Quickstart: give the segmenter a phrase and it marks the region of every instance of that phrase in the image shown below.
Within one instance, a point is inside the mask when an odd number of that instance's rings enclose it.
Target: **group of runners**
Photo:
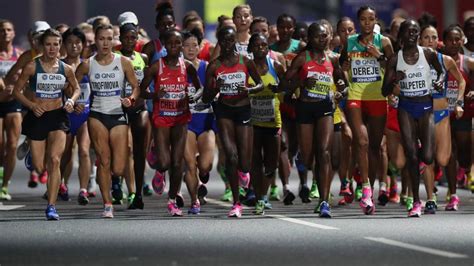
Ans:
[[[375,9],[369,6],[360,7],[356,18],[342,17],[334,27],[325,18],[309,24],[298,22],[290,14],[280,14],[272,26],[265,17],[254,17],[250,5],[235,6],[231,17],[219,16],[215,44],[204,38],[205,28],[201,17],[194,11],[187,12],[178,28],[171,3],[160,3],[156,9],[155,25],[159,38],[150,41],[132,11],[120,14],[114,26],[107,17],[99,16],[73,27],[61,24],[53,28],[45,21],[36,21],[29,33],[31,48],[25,52],[13,45],[15,34],[14,23],[5,19],[0,20],[0,127],[3,133],[0,139],[0,172],[3,178],[0,200],[12,200],[8,190],[18,157],[25,160],[25,165],[31,173],[28,186],[34,189],[40,183],[47,183],[45,215],[48,220],[60,220],[55,205],[58,199],[70,200],[68,182],[73,166],[73,149],[77,146],[79,186],[78,204],[85,205],[96,195],[96,179],[103,199],[103,218],[114,218],[113,205],[127,201],[129,209],[144,209],[144,195],[163,194],[169,181],[167,210],[171,216],[182,216],[185,202],[180,189],[184,179],[190,198],[188,214],[199,214],[205,201],[216,149],[218,157],[217,171],[226,185],[222,200],[233,202],[228,217],[241,217],[243,204],[255,207],[253,214],[262,215],[272,207],[271,202],[281,200],[291,206],[298,195],[304,204],[317,199],[314,212],[325,218],[331,218],[331,183],[336,173],[340,178],[339,206],[357,201],[364,214],[373,215],[377,204],[400,203],[406,207],[409,217],[420,217],[422,213],[433,214],[437,211],[437,185],[447,179],[446,211],[458,211],[460,200],[456,193],[458,187],[474,190],[471,174],[471,138],[474,107],[469,76],[474,72],[474,17],[468,18],[463,24],[446,27],[439,39],[435,17],[425,14],[417,20],[398,16],[394,18],[387,33],[381,28]],[[297,196],[289,189],[289,176],[293,169],[298,172],[299,184]],[[147,165],[156,171],[151,181],[152,191],[144,180]],[[420,179],[424,181],[427,196],[423,205],[419,193]],[[21,134],[25,135],[25,142],[18,146]],[[126,184],[128,195],[124,195],[122,183]]]

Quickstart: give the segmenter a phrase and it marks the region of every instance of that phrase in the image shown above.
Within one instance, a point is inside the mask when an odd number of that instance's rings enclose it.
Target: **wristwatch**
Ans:
[[[462,100],[457,100],[455,103],[456,105],[462,107],[460,108],[464,108],[464,101]]]

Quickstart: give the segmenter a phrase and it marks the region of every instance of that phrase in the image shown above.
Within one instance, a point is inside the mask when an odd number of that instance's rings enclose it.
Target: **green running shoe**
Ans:
[[[265,213],[265,201],[263,200],[258,200],[255,206],[255,209],[254,214],[259,215],[264,215]]]
[[[355,191],[355,195],[357,202],[358,200],[359,202],[362,197],[362,184],[358,185],[360,184],[358,184]]]
[[[127,198],[127,206],[128,204],[127,208],[130,209],[131,209],[132,204],[136,196],[136,194],[134,193],[130,193]]]
[[[222,197],[221,196],[221,201],[229,202],[232,201],[232,192],[230,188],[226,188],[224,193]]]
[[[271,186],[270,190],[270,194],[269,199],[271,201],[280,201],[279,189],[278,186]]]
[[[406,203],[406,207],[409,212],[413,207],[414,205],[414,201],[413,197],[407,197]]]
[[[320,196],[318,189],[317,183],[314,181],[313,181],[310,191],[309,197],[312,198],[319,198]]]
[[[3,200],[10,201],[12,198],[8,191],[8,188],[4,187],[2,187],[0,191],[0,200]]]
[[[323,202],[319,202],[316,206],[314,210],[314,214],[315,213],[319,214],[320,213],[321,203]]]

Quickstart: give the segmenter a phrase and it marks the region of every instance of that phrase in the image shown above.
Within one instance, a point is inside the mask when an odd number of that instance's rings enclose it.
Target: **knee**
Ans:
[[[368,150],[369,146],[369,144],[368,139],[364,138],[360,138],[355,142],[359,149],[364,150]]]
[[[207,173],[211,172],[212,168],[212,163],[205,163],[207,164],[200,165],[199,168],[199,172],[202,173]]]
[[[114,175],[121,176],[125,176],[126,174],[126,164],[123,164],[121,165],[113,163],[115,164],[112,167],[112,171]]]
[[[111,162],[110,157],[106,156],[98,156],[98,163],[101,168],[110,169],[110,164]]]
[[[48,164],[50,168],[51,169],[58,168],[60,164],[61,158],[59,155],[54,155],[50,156],[50,157],[48,161]]]
[[[173,169],[173,171],[181,171],[183,166],[183,164],[182,160],[175,160],[177,161],[173,161],[171,164],[171,169]]]
[[[329,149],[321,149],[318,154],[319,162],[320,164],[324,164],[327,165],[330,161],[331,155],[329,151]]]
[[[405,156],[398,156],[398,159],[397,157],[393,163],[394,163],[394,164],[397,169],[403,169],[404,165],[405,167],[406,161]]]
[[[444,167],[448,165],[451,156],[450,152],[449,154],[445,153],[441,153],[443,154],[437,154],[436,159],[439,166]]]

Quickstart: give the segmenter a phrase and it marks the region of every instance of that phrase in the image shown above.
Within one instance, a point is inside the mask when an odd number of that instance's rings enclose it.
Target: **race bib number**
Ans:
[[[234,73],[227,73],[221,74],[217,76],[217,79],[221,79],[225,81],[224,82],[223,84],[220,88],[220,94],[227,97],[231,96],[235,96],[239,95],[238,87],[243,86],[245,86],[246,75],[245,72],[236,72]]]
[[[448,107],[450,111],[454,111],[456,103],[458,96],[458,89],[448,88],[446,92],[446,96],[448,101]]]
[[[16,62],[14,61],[0,61],[0,78],[2,78],[6,76],[8,72],[11,68]]]
[[[382,80],[381,79],[380,63],[374,58],[352,58],[351,62],[352,82],[357,83],[367,83],[374,82]]]
[[[259,97],[252,97],[250,101],[251,105],[251,117],[252,121],[257,122],[274,122],[275,120],[275,100],[274,96],[261,96]]]
[[[413,71],[405,73],[406,76],[404,80],[399,81],[400,87],[400,92],[402,96],[411,97],[419,97],[424,96],[429,94],[432,86],[426,81],[429,80],[431,83],[431,79],[427,79],[424,77],[422,68],[417,68],[418,71]]]
[[[312,88],[310,88],[307,92],[307,96],[311,98],[318,99],[327,99],[328,96],[331,90],[331,86],[333,82],[332,77],[332,73],[328,72],[316,72],[308,71],[307,78],[311,77],[317,81]]]
[[[90,81],[91,89],[93,95],[98,97],[102,97],[121,96],[121,87],[116,77],[116,73],[112,72],[104,72],[100,73],[95,73],[94,79]]]
[[[186,94],[183,90],[179,92],[166,92],[166,93],[159,101],[160,112],[160,116],[166,116],[175,117],[183,114],[184,112],[187,108]]]
[[[62,91],[66,83],[66,79],[63,75],[59,74],[37,73],[36,92],[36,97],[43,99],[56,99],[62,97]]]
[[[87,104],[89,103],[90,93],[91,92],[90,88],[90,84],[88,83],[81,83],[79,84],[80,88],[80,96],[78,100],[77,99],[77,103],[83,104]]]

